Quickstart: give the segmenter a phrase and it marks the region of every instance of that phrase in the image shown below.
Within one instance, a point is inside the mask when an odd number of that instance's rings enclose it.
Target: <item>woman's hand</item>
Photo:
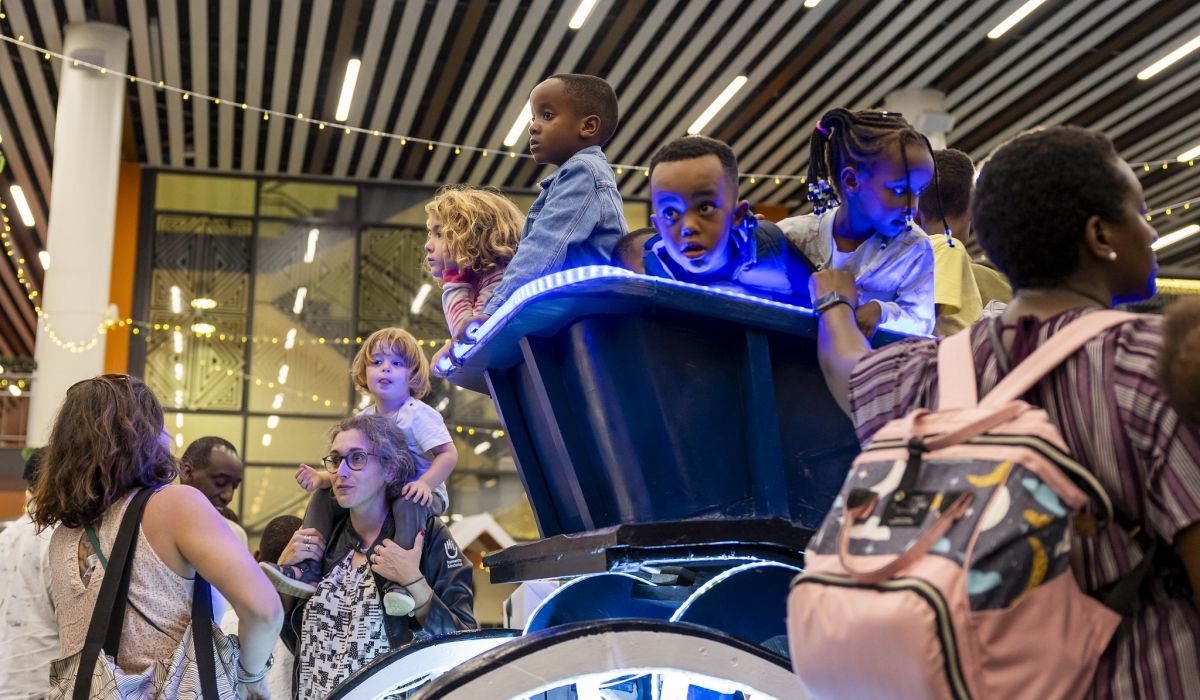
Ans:
[[[417,505],[428,506],[432,500],[433,495],[432,488],[422,479],[417,479],[402,486],[401,495],[405,500],[410,500]]]
[[[404,549],[390,539],[385,539],[382,544],[375,547],[370,558],[372,570],[385,578],[401,584],[406,584],[418,578],[423,578],[420,567],[425,532],[421,531],[416,537],[412,549]]]
[[[858,291],[855,285],[855,278],[851,273],[836,269],[829,268],[812,274],[809,282],[811,299],[814,304],[824,295],[835,292],[849,298],[853,307],[858,307]]]
[[[320,532],[314,528],[301,528],[293,535],[276,563],[280,565],[296,565],[305,560],[321,561],[323,556],[326,544],[324,539]]]
[[[253,684],[237,683],[237,691],[238,695],[241,700],[270,700],[271,697],[267,683],[265,678]]]

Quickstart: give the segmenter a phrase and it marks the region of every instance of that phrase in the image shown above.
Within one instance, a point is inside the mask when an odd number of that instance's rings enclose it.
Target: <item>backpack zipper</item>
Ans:
[[[963,444],[994,445],[1012,445],[1028,447],[1045,457],[1064,471],[1076,482],[1082,481],[1102,507],[1104,517],[1098,525],[1098,529],[1102,530],[1112,521],[1114,509],[1110,498],[1096,477],[1078,462],[1049,442],[1033,436],[980,435],[963,442]],[[907,448],[908,444],[902,440],[889,440],[875,443],[864,449],[863,452],[886,449]]]
[[[924,581],[916,578],[897,578],[875,584],[861,584],[846,576],[809,572],[800,574],[792,581],[792,588],[810,582],[849,588],[871,589],[883,592],[911,591],[922,597],[934,612],[938,627],[937,634],[942,647],[946,678],[953,697],[957,700],[970,700],[970,694],[964,678],[958,653],[955,633],[950,618],[948,606],[943,596],[935,587]]]

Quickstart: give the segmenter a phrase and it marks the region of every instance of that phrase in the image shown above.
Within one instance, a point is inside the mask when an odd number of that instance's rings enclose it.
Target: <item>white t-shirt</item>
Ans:
[[[424,475],[428,470],[434,457],[432,450],[437,447],[451,442],[452,439],[441,414],[427,404],[410,396],[397,412],[393,420],[404,434],[417,466],[417,477]],[[440,499],[444,509],[448,509],[449,502],[447,490],[443,481],[434,488],[434,494]],[[372,414],[377,413],[373,404],[363,410],[361,414]],[[436,511],[436,504],[430,503],[431,507]]]
[[[33,521],[25,514],[7,527],[0,535],[0,649],[4,650],[4,661],[0,665],[0,700],[28,700],[49,696],[49,669],[51,662],[61,656],[59,635],[52,598],[49,558],[49,546],[53,529],[48,529],[37,535]]]
[[[835,245],[831,252],[831,261],[830,268],[841,270],[846,262],[856,251],[846,252],[844,253],[838,250]]]

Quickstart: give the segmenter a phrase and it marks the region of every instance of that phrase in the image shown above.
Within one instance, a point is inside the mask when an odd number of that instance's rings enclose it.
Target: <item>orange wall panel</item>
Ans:
[[[136,163],[122,163],[120,169],[115,224],[112,270],[110,285],[110,303],[117,305],[121,319],[130,317],[133,299],[139,224],[141,166]],[[128,357],[131,328],[115,328],[106,335],[105,373],[124,373],[128,371]]]

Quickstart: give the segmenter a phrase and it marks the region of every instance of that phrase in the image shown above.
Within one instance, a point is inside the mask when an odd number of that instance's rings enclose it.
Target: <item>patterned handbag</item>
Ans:
[[[192,621],[179,645],[169,658],[157,661],[140,674],[126,674],[116,663],[125,615],[137,536],[145,506],[153,490],[144,488],[135,497],[126,510],[110,555],[83,649],[75,655],[54,661],[50,669],[50,700],[237,700],[236,673],[240,650],[236,637],[224,635],[212,620],[212,602],[210,585],[197,572],[193,590]]]

